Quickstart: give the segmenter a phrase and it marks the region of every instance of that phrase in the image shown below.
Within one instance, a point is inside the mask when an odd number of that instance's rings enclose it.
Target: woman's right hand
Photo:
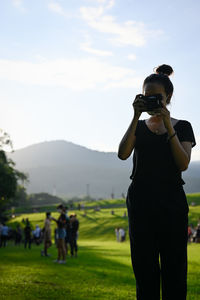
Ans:
[[[140,94],[138,94],[138,96],[137,94],[133,103],[134,113],[135,116],[139,118],[142,113],[145,109],[144,100],[139,97]]]

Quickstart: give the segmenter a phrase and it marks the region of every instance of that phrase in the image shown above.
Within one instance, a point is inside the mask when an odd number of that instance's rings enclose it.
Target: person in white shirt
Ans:
[[[120,242],[126,241],[125,240],[125,230],[122,228],[119,229]]]

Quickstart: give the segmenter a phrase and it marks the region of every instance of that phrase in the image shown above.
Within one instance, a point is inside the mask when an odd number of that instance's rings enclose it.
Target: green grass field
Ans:
[[[0,299],[35,299],[75,299],[73,300],[83,299],[87,300],[94,299],[108,300],[115,299],[136,299],[136,294],[135,279],[132,270],[130,256],[129,240],[123,243],[116,243],[114,229],[118,226],[124,227],[127,232],[128,226],[128,218],[122,216],[126,210],[125,208],[114,208],[115,214],[111,216],[111,209],[102,209],[99,213],[89,209],[86,216],[83,216],[83,212],[76,212],[80,223],[79,238],[78,242],[79,246],[79,253],[78,258],[72,258],[68,257],[66,265],[59,265],[52,262],[56,257],[57,250],[54,244],[49,251],[52,257],[40,257],[40,251],[43,246],[33,246],[31,250],[13,246],[11,242],[6,249],[0,249]],[[188,244],[188,300],[200,300],[200,244]],[[21,222],[22,218],[28,217],[34,226],[38,224],[43,227],[45,213],[32,214],[22,215],[11,221],[10,225],[15,226],[16,222]],[[190,220],[196,221],[199,217],[200,213],[200,206],[190,207]],[[53,217],[57,217],[58,213],[53,213]]]

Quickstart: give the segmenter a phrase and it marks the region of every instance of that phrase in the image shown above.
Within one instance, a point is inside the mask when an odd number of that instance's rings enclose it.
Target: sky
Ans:
[[[29,145],[46,141],[59,140],[66,140],[98,151],[117,151],[121,139],[129,125],[133,116],[132,104],[136,94],[141,93],[144,79],[153,72],[154,68],[164,63],[172,66],[174,73],[171,77],[174,87],[174,95],[168,108],[172,117],[189,121],[192,125],[198,145],[193,148],[192,160],[200,160],[200,127],[198,90],[199,84],[199,64],[200,42],[199,38],[200,20],[199,16],[200,4],[198,0],[141,1],[129,0],[0,0],[0,100],[1,104],[0,117],[0,127],[10,135],[15,150]],[[143,113],[139,119],[149,118],[147,114]]]

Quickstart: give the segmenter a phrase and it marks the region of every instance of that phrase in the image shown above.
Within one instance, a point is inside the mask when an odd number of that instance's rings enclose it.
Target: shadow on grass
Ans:
[[[94,226],[94,222],[92,222],[91,226],[82,227],[80,231],[81,236],[83,239],[87,239],[89,240],[92,238],[91,237],[95,239],[112,239],[113,236],[113,242],[115,239],[115,228],[118,226],[124,228],[127,234],[127,238],[128,236],[128,220],[124,218],[118,217],[120,216],[115,216],[113,221],[109,219],[108,221],[107,219],[103,220],[101,219],[98,223],[98,220]],[[117,222],[116,223],[116,218],[119,221]]]
[[[40,248],[35,246],[30,251],[10,246],[6,249],[0,249],[1,263],[0,269],[1,273],[0,285],[2,299],[17,299],[21,300],[28,299],[34,300],[39,299],[63,299],[63,296],[70,300],[87,300],[94,299],[103,300],[118,299],[123,300],[127,299],[135,300],[135,279],[132,270],[131,265],[123,264],[123,258],[128,259],[127,249],[111,248],[105,244],[105,248],[99,243],[95,245],[87,246],[83,245],[79,247],[79,258],[68,258],[66,265],[53,264],[53,258],[46,258],[38,256]],[[200,289],[198,276],[200,268],[200,263],[193,262],[189,262],[191,270],[188,274],[188,295],[189,299],[200,299]],[[56,248],[52,246],[51,253],[56,257]],[[120,255],[123,257],[120,262]]]
[[[6,250],[0,251],[1,259],[1,283],[3,283],[4,289],[1,288],[2,295],[12,296],[14,292],[16,296],[21,294],[21,298],[13,298],[16,299],[46,299],[61,299],[64,291],[68,293],[67,299],[134,299],[135,291],[135,281],[131,267],[115,261],[109,258],[110,249],[103,250],[92,247],[80,247],[80,254],[78,258],[68,259],[66,265],[53,264],[52,259],[39,257],[39,252],[36,246],[29,252],[22,249],[9,246]],[[48,290],[50,285],[54,287],[56,294],[55,298],[52,297],[52,289]],[[112,250],[113,254],[117,255],[118,250]],[[56,250],[54,247],[54,253],[56,256]],[[24,289],[25,285],[29,289]],[[16,270],[17,274],[13,271]]]

